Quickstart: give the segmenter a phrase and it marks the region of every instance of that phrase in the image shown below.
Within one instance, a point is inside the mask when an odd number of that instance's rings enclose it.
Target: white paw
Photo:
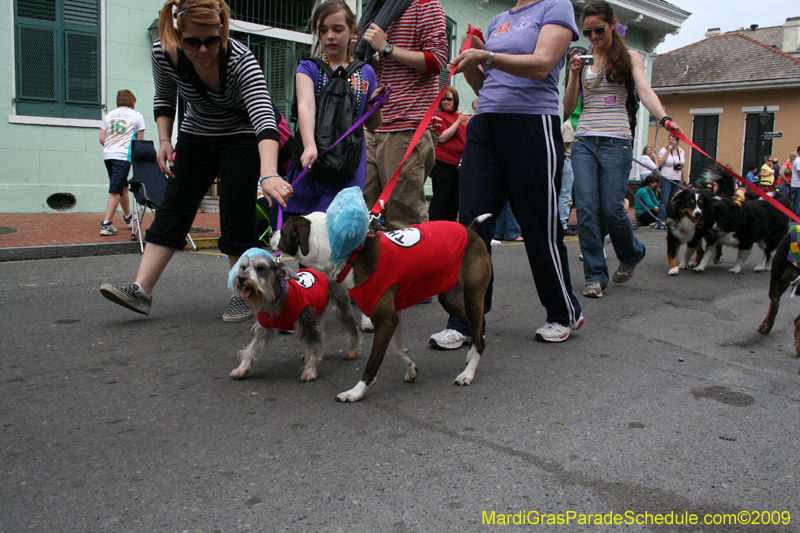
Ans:
[[[348,391],[342,393],[336,396],[336,400],[340,402],[350,403],[360,401],[363,397],[366,390],[366,384],[361,380],[355,387]]]
[[[411,368],[407,368],[404,381],[410,383],[415,381],[418,376],[418,371],[416,366],[412,364]]]
[[[230,376],[235,379],[242,379],[246,376],[250,369],[238,368],[230,372]]]
[[[468,376],[465,371],[454,380],[454,384],[461,386],[469,386],[474,378],[474,376]]]
[[[754,269],[754,272],[761,272],[765,270],[767,268],[761,265],[757,265]]]
[[[360,353],[358,349],[353,351],[347,352],[344,357],[345,360],[354,360],[358,358]]]
[[[679,267],[673,267],[668,271],[668,275],[673,276],[674,276],[678,275],[679,271]]]
[[[741,267],[737,266],[734,266],[734,267],[728,270],[728,272],[732,273],[737,274],[741,272]]]
[[[681,270],[686,270],[688,267],[687,263],[682,261],[679,265],[678,269],[679,268]],[[692,265],[690,266],[696,266],[696,264]]]
[[[701,265],[694,268],[694,271],[698,273],[702,273],[705,269],[705,267]]]
[[[305,382],[312,381],[316,380],[318,376],[317,371],[315,370],[305,370],[301,375],[301,380]]]
[[[697,261],[692,261],[688,263],[688,267],[692,268],[697,266],[700,263]]]

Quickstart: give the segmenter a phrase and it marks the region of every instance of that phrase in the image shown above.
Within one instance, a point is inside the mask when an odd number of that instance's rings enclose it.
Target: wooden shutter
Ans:
[[[65,42],[65,97],[67,103],[100,104],[100,81],[99,77],[100,65],[99,57],[100,41],[99,35],[86,34],[71,32],[65,32],[64,36]]]
[[[57,76],[56,65],[56,31],[51,28],[32,26],[21,23],[17,25],[16,44],[17,97],[40,101],[57,101],[56,81]]]

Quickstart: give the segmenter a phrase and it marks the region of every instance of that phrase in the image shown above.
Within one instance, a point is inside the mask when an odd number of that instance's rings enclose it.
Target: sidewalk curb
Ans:
[[[138,241],[131,242],[101,243],[89,244],[17,247],[0,248],[0,262],[82,257],[135,254],[141,251]],[[206,238],[202,239],[193,239],[198,249],[214,248],[218,246],[218,238]],[[186,250],[192,250],[187,245]]]

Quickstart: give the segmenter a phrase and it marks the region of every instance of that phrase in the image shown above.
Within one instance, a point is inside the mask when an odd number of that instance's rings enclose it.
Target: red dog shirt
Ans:
[[[302,269],[297,272],[298,280],[288,280],[287,285],[288,295],[281,308],[280,315],[274,317],[268,313],[263,311],[258,313],[257,318],[260,325],[266,328],[275,328],[286,331],[294,329],[294,325],[302,312],[307,307],[311,307],[315,316],[319,316],[323,311],[327,303],[328,289],[328,281],[326,277],[313,269]]]
[[[455,286],[468,239],[466,228],[459,223],[448,221],[437,221],[412,226],[408,228],[377,234],[374,238],[379,239],[379,256],[376,269],[364,283],[351,289],[349,294],[361,311],[370,316],[379,299],[392,285],[399,284],[398,292],[394,301],[396,310],[401,310],[412,306],[427,298],[449,291]]]

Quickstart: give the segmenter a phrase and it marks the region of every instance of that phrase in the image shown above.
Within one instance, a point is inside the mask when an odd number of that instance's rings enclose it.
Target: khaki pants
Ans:
[[[386,206],[384,213],[387,228],[392,231],[428,221],[427,206],[424,191],[424,184],[435,163],[435,145],[431,130],[426,130],[407,160]],[[368,208],[372,208],[390,179],[399,166],[414,134],[412,130],[398,132],[376,133],[365,131],[367,152],[367,173],[364,197]]]

